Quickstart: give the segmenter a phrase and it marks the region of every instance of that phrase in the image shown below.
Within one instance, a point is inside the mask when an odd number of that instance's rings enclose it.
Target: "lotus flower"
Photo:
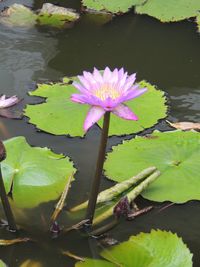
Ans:
[[[78,76],[80,83],[74,82],[73,84],[82,94],[73,94],[71,98],[72,101],[82,104],[87,104],[92,105],[88,113],[84,123],[84,130],[86,131],[102,117],[105,113],[105,112],[109,111],[121,118],[128,120],[138,120],[138,117],[123,103],[139,96],[144,93],[147,89],[145,88],[139,89],[139,85],[134,83],[136,79],[136,75],[135,73],[129,76],[127,72],[126,73],[122,67],[120,70],[116,69],[112,72],[107,66],[102,75],[95,67],[93,73],[88,72],[84,71],[82,76]]]
[[[0,95],[0,108],[7,108],[12,106],[19,102],[19,98],[18,100],[17,96],[14,96],[6,98],[6,95],[2,95],[1,97]]]

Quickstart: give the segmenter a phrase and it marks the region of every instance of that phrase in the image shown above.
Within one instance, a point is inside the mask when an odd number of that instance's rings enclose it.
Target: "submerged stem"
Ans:
[[[97,203],[98,204],[110,201],[127,190],[131,187],[147,177],[151,174],[156,170],[156,167],[150,167],[142,171],[136,175],[127,180],[121,182],[116,184],[110,188],[107,189],[103,191],[98,194]],[[80,210],[86,208],[88,204],[88,200],[70,209],[71,212],[75,212]]]
[[[0,195],[5,214],[7,218],[9,227],[9,230],[14,232],[17,231],[17,228],[12,211],[8,199],[5,188],[2,176],[1,168],[1,164],[0,167]],[[0,162],[4,160],[6,157],[6,151],[4,146],[2,142],[0,140]]]
[[[101,140],[99,150],[98,159],[97,161],[95,175],[93,180],[89,198],[88,205],[86,213],[86,219],[89,219],[90,224],[92,224],[94,216],[97,199],[98,194],[100,185],[101,178],[103,167],[104,162],[105,158],[106,148],[107,143],[109,126],[110,118],[110,112],[106,112],[104,116],[103,129],[102,128]]]
[[[149,184],[155,181],[160,175],[160,171],[156,170],[140,184],[137,186],[135,188],[125,195],[127,197],[129,204],[139,195],[140,195],[141,192],[147,188]],[[113,215],[113,211],[115,207],[119,202],[116,205],[116,203],[114,204],[107,210],[103,213],[96,217],[93,224],[96,225],[107,219],[111,216]]]

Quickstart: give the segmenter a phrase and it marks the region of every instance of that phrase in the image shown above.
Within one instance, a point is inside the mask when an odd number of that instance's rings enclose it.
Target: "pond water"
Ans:
[[[71,28],[63,30],[58,30],[41,27],[36,27],[29,29],[9,28],[0,24],[0,93],[11,95],[15,94],[24,99],[17,108],[22,109],[26,103],[36,103],[39,99],[27,96],[27,92],[35,88],[35,84],[39,82],[58,81],[64,76],[76,75],[86,69],[91,71],[94,66],[102,70],[105,66],[116,67],[124,67],[130,72],[137,72],[139,80],[144,79],[164,90],[168,93],[171,107],[168,119],[174,121],[189,121],[198,122],[200,118],[200,39],[197,33],[195,24],[191,21],[169,24],[163,24],[149,17],[130,14],[115,18],[110,23],[103,25],[96,24],[85,15]],[[48,230],[48,221],[54,206],[54,202],[42,205],[33,211],[17,211],[20,218],[28,232],[37,242],[26,243],[0,249],[0,257],[11,267],[17,267],[26,259],[33,259],[41,262],[44,267],[55,267],[74,266],[75,261],[61,254],[61,250],[68,250],[80,256],[97,257],[102,247],[98,240],[87,238],[83,233],[71,232],[56,239],[51,239]],[[75,181],[69,194],[67,208],[86,200],[94,172],[100,133],[100,129],[96,126],[90,131],[84,139],[61,136],[55,136],[37,131],[33,125],[27,123],[27,119],[19,120],[12,120],[0,118],[0,138],[4,140],[14,136],[24,135],[32,146],[47,146],[57,153],[65,153],[72,158],[78,170]],[[196,201],[191,201],[183,205],[174,205],[158,213],[158,209],[164,204],[153,203],[157,207],[151,212],[131,222],[124,222],[111,231],[110,235],[120,241],[126,240],[131,235],[156,229],[170,230],[180,235],[194,254],[194,267],[199,267],[200,256],[199,252],[200,242],[200,204]],[[41,7],[43,1],[7,1],[0,2],[0,10],[14,2],[23,3],[36,9]],[[80,1],[52,1],[50,2],[80,9]],[[114,144],[119,143],[123,138],[109,138],[108,149]],[[13,235],[0,228],[1,238],[13,238]],[[165,122],[160,122],[155,128],[163,130],[170,129]],[[138,204],[144,206],[153,204],[139,197]],[[103,178],[102,188],[108,187],[112,183]],[[20,232],[20,235],[28,236],[27,232]],[[68,225],[74,221],[69,218]]]

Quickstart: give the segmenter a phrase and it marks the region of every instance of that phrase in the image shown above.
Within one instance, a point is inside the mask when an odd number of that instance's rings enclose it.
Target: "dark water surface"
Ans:
[[[117,18],[103,26],[97,25],[86,16],[82,16],[81,20],[71,29],[57,30],[38,27],[29,29],[9,28],[0,24],[0,92],[9,95],[16,94],[25,100],[19,105],[20,109],[27,103],[33,103],[38,100],[31,98],[27,95],[28,91],[33,90],[37,82],[57,81],[66,75],[75,75],[86,69],[91,70],[95,66],[101,69],[106,66],[115,67],[123,66],[130,72],[137,72],[139,79],[145,79],[166,91],[169,95],[171,110],[168,120],[179,121],[191,121],[198,122],[200,118],[200,37],[196,32],[196,26],[192,21],[170,24],[163,24],[145,16],[138,16],[130,14]],[[0,249],[0,257],[11,267],[18,267],[25,260],[30,258],[41,262],[44,267],[55,267],[74,266],[75,261],[61,255],[60,250],[68,250],[80,256],[97,257],[98,253],[101,248],[97,240],[89,239],[79,232],[72,232],[55,240],[50,239],[48,231],[48,221],[55,203],[43,204],[33,211],[18,211],[19,217],[30,233],[37,242],[18,245]],[[84,139],[53,136],[42,132],[37,132],[33,125],[28,124],[26,118],[22,120],[11,120],[0,118],[0,136],[3,140],[15,136],[24,135],[32,146],[47,146],[57,153],[65,153],[71,157],[78,169],[76,180],[73,184],[68,200],[68,207],[80,202],[87,198],[90,184],[94,171],[100,132],[97,126],[93,128]],[[142,231],[147,232],[153,229],[161,229],[170,230],[181,236],[194,254],[194,267],[200,267],[200,203],[195,200],[183,205],[175,205],[161,212],[157,208],[152,212],[131,222],[124,222],[110,232],[112,236],[120,241],[126,240],[131,235],[136,234]],[[80,5],[79,1],[50,1],[79,9]],[[40,8],[44,1],[19,1],[14,2],[25,3],[35,9]],[[110,138],[108,149],[122,140],[120,138]],[[0,238],[13,238],[13,235],[2,229]],[[0,10],[15,1],[8,0],[0,3]],[[169,129],[165,122],[162,122],[156,127],[163,130]],[[141,206],[149,205],[151,202],[140,199],[138,201]],[[110,182],[104,179],[102,187],[109,186]],[[164,204],[154,203],[158,207]],[[69,219],[69,224],[74,221]],[[20,235],[27,235],[25,232]],[[61,224],[63,219],[61,215]]]

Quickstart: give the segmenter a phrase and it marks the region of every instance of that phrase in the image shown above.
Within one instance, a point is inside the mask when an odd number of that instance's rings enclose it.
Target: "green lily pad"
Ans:
[[[25,115],[30,118],[30,122],[36,125],[40,129],[47,132],[57,135],[61,135],[68,134],[72,136],[84,136],[83,126],[84,120],[88,109],[88,105],[81,105],[74,103],[70,100],[71,93],[75,93],[78,91],[71,85],[58,83],[56,84],[42,84],[38,86],[38,89],[30,93],[30,95],[33,95],[47,98],[45,103],[40,104],[36,105],[27,105],[25,111]]]
[[[36,125],[41,130],[57,135],[69,134],[71,136],[84,136],[83,124],[89,107],[88,105],[83,105],[72,102],[70,99],[71,94],[78,92],[75,87],[68,84],[57,83],[55,84],[39,84],[37,89],[29,94],[46,98],[46,102],[38,105],[27,105],[25,111],[25,115],[30,118],[30,122]],[[147,87],[148,91],[143,95],[131,101],[127,102],[127,105],[138,115],[139,119],[137,122],[124,120],[112,114],[111,115],[111,120],[109,132],[109,135],[122,135],[140,132],[147,128],[151,127],[157,123],[159,119],[164,118],[167,112],[167,106],[165,105],[166,99],[163,92],[148,83],[144,81],[140,83],[141,87]],[[102,125],[101,120],[98,124]]]
[[[79,19],[79,14],[75,12],[75,11],[71,9],[58,6],[54,5],[50,3],[45,3],[40,11],[38,15],[37,20],[41,25],[48,25],[56,27],[62,27],[66,25],[67,23],[72,22],[73,22]]]
[[[105,10],[113,13],[124,13],[129,11],[129,9],[136,5],[144,3],[145,0],[122,0],[124,1],[118,0],[82,0],[82,4],[88,8],[91,9],[99,11]]]
[[[162,0],[148,0],[142,5],[140,5],[136,6],[136,13],[141,14],[146,14],[148,15],[156,18],[163,22],[170,22],[183,20],[191,17],[195,17],[200,9],[200,1],[198,0],[166,0],[168,1]]]
[[[178,131],[162,132],[155,131],[150,137],[137,137],[133,140],[122,142],[124,143],[113,148],[113,152],[109,153],[104,166],[106,171],[106,175],[111,179],[115,181],[120,182],[131,177],[149,166],[156,166],[161,172],[160,177],[147,188],[142,194],[142,196],[148,199],[156,201],[171,201],[177,203],[183,203],[193,199],[200,200],[200,173],[199,169],[200,147],[200,133],[193,131],[188,132]]]
[[[105,250],[100,255],[108,261],[98,260],[94,260],[94,265],[92,265],[92,260],[85,259],[87,260],[82,263],[78,263],[74,266],[78,267],[85,266],[83,267],[95,266],[102,267],[106,266],[111,267],[113,266],[140,267],[192,267],[192,255],[187,247],[183,242],[181,238],[177,237],[177,235],[170,232],[163,231],[157,230],[158,231],[152,230],[151,233],[141,233],[136,236],[131,236],[129,240],[120,244]]]
[[[0,23],[2,23],[9,26],[32,27],[36,22],[37,15],[28,8],[20,4],[14,4],[8,8],[1,13],[0,18]]]
[[[112,263],[108,262],[104,260],[96,259],[92,259],[86,258],[84,262],[80,262],[76,263],[75,267],[116,267],[116,265]]]
[[[7,266],[1,259],[0,262],[0,267],[7,267]]]
[[[56,154],[47,148],[33,147],[29,146],[24,137],[15,137],[4,142],[7,153],[7,158],[1,163],[2,169],[2,173],[7,193],[11,191],[15,204],[21,208],[31,208],[36,206],[41,203],[56,199],[59,197],[63,190],[69,177],[74,170],[73,164],[69,159],[69,158],[62,155]]]

